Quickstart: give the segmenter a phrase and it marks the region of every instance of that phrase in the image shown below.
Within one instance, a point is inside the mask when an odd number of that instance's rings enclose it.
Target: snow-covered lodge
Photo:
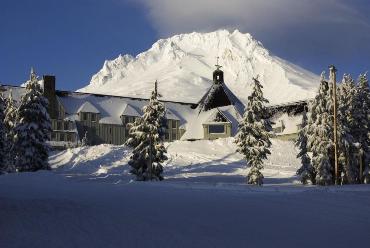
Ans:
[[[56,81],[54,76],[43,76],[41,81],[44,91],[44,95],[49,101],[49,111],[52,121],[52,127],[51,144],[56,148],[63,148],[69,146],[76,146],[85,135],[91,145],[106,143],[119,145],[124,143],[128,137],[127,123],[131,123],[142,115],[142,108],[148,103],[148,99],[65,91],[56,90]],[[161,101],[165,104],[168,126],[165,136],[165,141],[211,139],[235,136],[245,108],[243,104],[224,83],[223,71],[218,66],[213,75],[213,84],[203,97],[197,104],[191,103],[167,101]],[[296,133],[300,122],[300,114],[307,103],[303,101],[294,103],[275,106],[271,106],[275,134],[288,136]],[[24,87],[8,86],[1,86],[6,98],[11,91],[15,101],[19,101],[25,89]]]

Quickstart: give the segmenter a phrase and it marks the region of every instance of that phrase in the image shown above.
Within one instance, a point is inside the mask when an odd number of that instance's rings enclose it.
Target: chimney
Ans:
[[[43,81],[44,97],[46,97],[47,98],[49,102],[49,106],[48,111],[51,119],[57,119],[58,117],[58,107],[56,98],[55,81],[56,81],[55,76],[48,75],[44,75],[43,77]]]

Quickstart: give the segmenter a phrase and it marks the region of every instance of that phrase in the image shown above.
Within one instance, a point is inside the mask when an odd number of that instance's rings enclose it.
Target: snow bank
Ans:
[[[298,162],[295,158],[296,150],[291,142],[273,140],[272,154],[265,165],[266,184],[262,187],[248,185],[244,183],[246,173],[242,157],[234,152],[235,146],[232,138],[210,141],[184,142],[180,141],[167,144],[170,158],[165,166],[166,180],[161,182],[133,182],[129,174],[127,162],[130,151],[122,146],[104,145],[71,149],[55,153],[49,158],[54,170],[34,173],[17,173],[0,176],[0,246],[8,248],[25,247],[29,248],[50,247],[58,248],[87,247],[91,248],[142,247],[200,247],[204,248],[227,247],[363,247],[370,242],[368,231],[370,223],[370,185],[318,187],[292,184]]]
[[[28,248],[51,247],[58,248],[87,247],[91,248],[142,247],[200,247],[205,248],[228,247],[365,247],[370,241],[368,230],[370,222],[370,189],[367,185],[323,188],[299,187],[256,187],[244,185],[235,188],[221,187],[206,187],[186,185],[179,187],[160,182],[144,183],[135,182],[122,184],[100,183],[93,181],[70,180],[56,173],[50,172],[38,172],[6,175],[0,176],[0,247],[13,248]]]
[[[247,171],[243,157],[239,154],[235,152],[236,148],[233,138],[226,138],[213,141],[204,140],[189,142],[191,141],[178,141],[166,144],[169,159],[164,165],[164,175],[167,182],[171,182],[217,184],[244,184]],[[59,173],[72,177],[85,178],[91,180],[99,180],[109,182],[128,182],[133,178],[129,173],[129,167],[127,164],[131,152],[124,146],[116,146],[105,144],[103,145],[79,148],[74,148],[59,152],[54,153],[50,158],[50,165]],[[296,178],[295,173],[299,165],[299,161],[296,157],[297,151],[291,141],[272,140],[272,154],[266,162],[264,172],[266,184],[291,184],[296,182]]]

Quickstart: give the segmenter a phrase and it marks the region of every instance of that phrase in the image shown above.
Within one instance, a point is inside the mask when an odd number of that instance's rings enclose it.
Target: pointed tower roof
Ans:
[[[234,105],[238,112],[242,115],[244,111],[245,106],[233,93],[224,83],[223,71],[219,69],[222,67],[220,65],[216,65],[217,69],[213,73],[213,84],[202,98],[199,103],[199,112],[205,111],[219,107],[225,106]]]

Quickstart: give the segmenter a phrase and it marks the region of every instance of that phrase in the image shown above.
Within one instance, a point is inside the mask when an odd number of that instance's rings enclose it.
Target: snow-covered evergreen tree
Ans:
[[[355,128],[356,113],[355,104],[356,89],[354,81],[350,75],[344,75],[342,82],[339,86],[337,91],[338,107],[337,117],[338,143],[338,162],[339,170],[342,175],[342,184],[348,183],[352,184],[359,181],[359,176],[357,150],[354,138],[352,134]]]
[[[333,113],[331,93],[331,87],[325,79],[325,76],[323,72],[318,93],[311,103],[309,105],[309,117],[307,129],[307,142],[308,151],[312,152],[312,164],[316,172],[316,183],[322,185],[329,185],[334,182],[333,177],[333,150],[334,146],[333,141]]]
[[[354,125],[355,127],[353,133],[354,138],[359,145],[359,151],[361,155],[362,161],[364,168],[363,178],[365,183],[370,183],[370,121],[370,95],[369,82],[366,74],[362,74],[359,78],[357,86],[356,95],[356,105],[355,109],[357,114]]]
[[[241,153],[245,158],[247,162],[247,165],[250,169],[247,179],[248,184],[263,185],[263,175],[261,171],[263,168],[263,160],[265,160],[270,152],[269,148],[271,147],[270,134],[272,129],[267,108],[264,105],[269,101],[263,97],[262,86],[258,79],[259,78],[253,78],[254,84],[252,93],[248,98],[246,110],[243,116],[243,120],[239,126],[239,131],[235,141],[238,147],[237,152]]]
[[[162,171],[163,173],[163,168],[162,164],[167,158],[165,154],[166,150],[163,144],[163,140],[166,123],[166,119],[165,117],[166,113],[164,104],[158,101],[157,82],[155,82],[155,88],[152,94],[148,105],[143,108],[143,115],[141,118],[137,118],[134,123],[128,125],[129,129],[129,138],[125,144],[133,148],[132,155],[128,164],[132,167],[131,173],[136,175],[136,179],[140,181],[153,180],[163,180]]]
[[[14,164],[15,162],[14,141],[16,139],[14,138],[15,134],[14,132],[16,125],[18,116],[17,115],[17,107],[15,106],[12,94],[12,93],[11,89],[9,95],[6,101],[5,116],[4,120],[4,124],[6,132],[6,143],[7,157],[6,159],[8,164],[7,167],[8,172],[14,172],[15,170]]]
[[[83,138],[81,140],[81,146],[84,147],[89,145],[88,136],[88,132],[86,131]]]
[[[15,164],[18,171],[36,171],[42,169],[49,169],[48,160],[48,155],[49,147],[47,142],[50,138],[51,128],[51,124],[48,112],[47,111],[48,103],[47,99],[43,96],[41,87],[38,82],[37,77],[32,69],[29,82],[27,83],[26,92],[22,97],[18,110],[18,122],[15,128],[15,145],[16,159]]]
[[[0,174],[4,173],[7,169],[8,164],[7,157],[7,150],[6,135],[6,131],[4,123],[5,115],[5,101],[1,92],[0,93]]]
[[[301,158],[301,166],[297,171],[297,175],[300,176],[301,182],[304,184],[308,184],[306,183],[310,182],[315,185],[316,181],[315,182],[316,175],[315,170],[311,164],[311,160],[307,153],[307,123],[308,121],[306,111],[303,112],[302,120],[299,132],[298,133],[298,137],[295,144],[297,148],[298,146],[299,152],[297,158]]]

